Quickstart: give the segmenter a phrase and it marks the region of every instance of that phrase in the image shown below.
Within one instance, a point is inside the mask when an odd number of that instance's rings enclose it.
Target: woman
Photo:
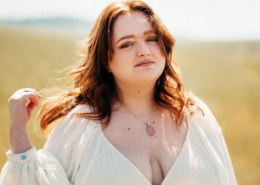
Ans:
[[[41,97],[34,89],[25,89],[17,91],[9,100],[11,118],[10,131],[10,143],[11,149],[7,153],[8,161],[3,168],[0,180],[0,184],[25,185],[32,184],[73,185],[143,185],[147,184],[182,185],[190,184],[207,185],[232,185],[237,184],[231,162],[220,127],[205,104],[196,97],[184,92],[184,86],[172,60],[172,51],[175,41],[158,17],[148,5],[141,1],[114,2],[105,8],[97,20],[90,34],[86,44],[86,55],[80,66],[74,69],[68,76],[75,75],[73,89],[59,97],[54,97],[45,102],[37,118],[44,134],[48,127],[59,122],[50,135],[43,149],[38,151],[32,146],[26,131],[26,125],[34,108]],[[26,100],[30,101],[26,107]]]

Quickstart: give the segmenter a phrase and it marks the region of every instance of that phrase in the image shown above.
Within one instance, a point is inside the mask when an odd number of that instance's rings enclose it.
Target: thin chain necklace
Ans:
[[[142,120],[137,116],[128,108],[121,102],[120,102],[123,107],[133,116],[139,120],[141,122],[146,124],[146,131],[149,136],[151,136],[155,135],[155,130],[153,126],[152,127],[149,121],[151,118],[153,114],[154,108],[155,110],[155,106],[154,104],[153,111],[151,113],[147,122],[145,122]]]

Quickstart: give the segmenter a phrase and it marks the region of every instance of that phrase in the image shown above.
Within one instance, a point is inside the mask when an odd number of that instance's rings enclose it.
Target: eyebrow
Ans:
[[[116,44],[122,40],[129,38],[131,38],[135,36],[133,35],[128,35],[121,37],[116,43]],[[144,34],[145,35],[152,33],[156,33],[155,32],[154,30],[147,30],[149,31],[145,31]]]

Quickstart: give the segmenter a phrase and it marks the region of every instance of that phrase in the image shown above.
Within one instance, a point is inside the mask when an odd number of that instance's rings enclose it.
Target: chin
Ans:
[[[144,82],[142,83],[155,84],[158,79],[161,75],[161,73],[154,75],[143,75],[142,77],[138,78],[138,80]]]

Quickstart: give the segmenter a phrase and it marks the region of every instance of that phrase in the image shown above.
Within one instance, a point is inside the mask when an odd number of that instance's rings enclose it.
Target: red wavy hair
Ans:
[[[100,120],[105,119],[104,126],[108,126],[112,112],[111,107],[112,99],[118,96],[112,74],[107,71],[108,62],[111,58],[113,54],[112,41],[113,26],[116,20],[120,15],[133,12],[131,11],[139,11],[144,14],[157,34],[159,46],[166,57],[166,63],[164,71],[157,81],[154,96],[155,101],[157,104],[170,110],[176,119],[176,124],[180,123],[183,118],[185,110],[188,108],[191,98],[185,95],[185,89],[179,74],[175,71],[178,69],[177,65],[173,60],[172,54],[175,41],[174,37],[170,33],[157,15],[148,4],[139,0],[131,0],[124,2],[114,2],[107,6],[101,13],[95,23],[85,43],[84,58],[81,62],[81,64],[68,73],[67,78],[73,77],[73,84],[70,90],[59,96],[52,97],[46,101],[39,112],[37,119],[37,123],[40,123],[40,127],[44,135],[47,129],[52,123],[56,122],[65,116],[78,104],[87,104],[92,108],[91,112],[77,114],[78,117],[94,120]]]

